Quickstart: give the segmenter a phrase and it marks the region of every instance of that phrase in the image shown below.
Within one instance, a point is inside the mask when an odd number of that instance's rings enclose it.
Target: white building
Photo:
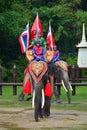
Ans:
[[[87,68],[87,45],[85,33],[85,24],[83,23],[82,37],[81,43],[80,43],[76,46],[79,48],[78,51],[78,57],[77,64],[79,68]]]

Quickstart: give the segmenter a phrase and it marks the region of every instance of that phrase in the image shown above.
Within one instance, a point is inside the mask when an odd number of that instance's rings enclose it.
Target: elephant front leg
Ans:
[[[54,94],[56,98],[56,102],[59,103],[63,102],[62,101],[60,98],[60,96],[57,86],[54,86],[53,90],[53,94]]]
[[[24,100],[24,96],[23,91],[22,91],[19,96],[18,99],[19,101],[23,101]]]
[[[51,102],[51,97],[45,96],[45,103],[43,109],[43,114],[45,117],[50,116],[50,112]]]
[[[69,80],[68,73],[67,71],[62,70],[63,77],[62,80],[62,84],[67,94],[68,102],[69,105],[71,103],[70,92]]]

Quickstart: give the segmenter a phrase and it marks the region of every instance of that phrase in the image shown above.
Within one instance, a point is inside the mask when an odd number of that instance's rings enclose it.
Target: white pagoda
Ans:
[[[82,37],[81,43],[80,43],[76,46],[79,48],[78,53],[78,57],[77,64],[79,68],[87,68],[87,45],[85,33],[85,24],[83,23]]]

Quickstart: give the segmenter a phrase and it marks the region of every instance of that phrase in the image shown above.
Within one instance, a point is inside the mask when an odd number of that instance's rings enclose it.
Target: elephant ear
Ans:
[[[36,61],[34,61],[30,63],[29,66],[29,71],[32,77],[37,84],[42,78],[45,73],[46,73],[47,69],[47,64],[46,63],[42,61],[37,61],[39,62]]]
[[[26,51],[26,57],[28,61],[32,61],[34,58],[33,54],[31,49],[30,49]]]
[[[58,67],[62,68],[62,69],[67,71],[68,69],[68,65],[65,61],[61,60],[56,62],[55,62]]]
[[[51,50],[47,50],[46,54],[46,58],[47,62],[50,62],[51,61],[53,57],[53,53],[55,53]]]

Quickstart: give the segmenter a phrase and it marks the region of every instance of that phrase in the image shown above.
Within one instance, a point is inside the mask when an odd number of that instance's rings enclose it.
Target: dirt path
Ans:
[[[57,110],[51,109],[51,114],[49,118],[45,118],[41,119],[40,120],[39,122],[35,122],[33,114],[34,112],[34,110],[29,110],[26,108],[27,109],[21,108],[0,108],[0,130],[61,130],[59,129],[66,130],[77,130],[76,128],[78,128],[78,130],[83,130],[87,130],[87,112],[77,111],[73,111],[71,110],[67,111],[61,110]]]

